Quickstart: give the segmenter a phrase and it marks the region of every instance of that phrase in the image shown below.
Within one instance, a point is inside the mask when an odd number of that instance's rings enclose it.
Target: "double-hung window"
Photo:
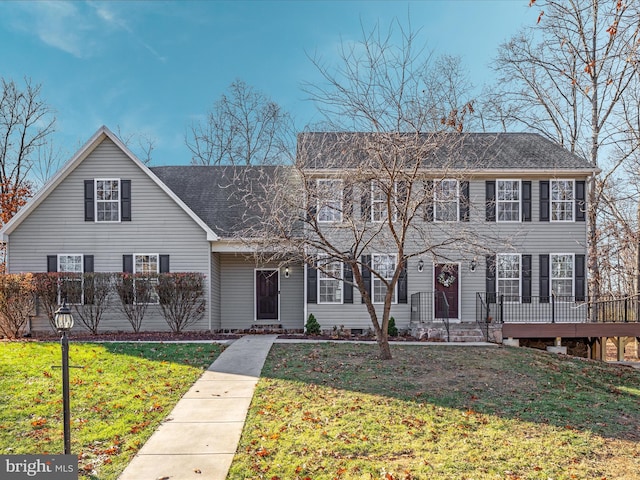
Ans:
[[[575,182],[572,180],[551,180],[551,221],[563,222],[564,221],[574,221],[575,197]]]
[[[317,194],[317,202],[318,222],[342,222],[342,211],[343,181],[334,179],[318,179],[316,184]]]
[[[119,179],[95,179],[95,209],[96,207],[95,217],[97,222],[120,222],[120,207],[121,191]]]
[[[318,258],[318,303],[323,304],[341,304],[343,301],[343,266],[342,262],[329,259],[325,256]]]
[[[521,218],[521,184],[520,180],[497,180],[496,204],[497,212],[497,220],[501,222],[518,222]]]
[[[135,282],[146,282],[146,289],[147,295],[144,296],[149,299],[147,303],[156,304],[160,303],[156,288],[158,280],[157,275],[159,272],[159,254],[134,254],[134,266]],[[134,286],[134,294],[141,290],[138,286]]]
[[[459,185],[457,180],[453,179],[445,179],[434,183],[434,220],[442,222],[454,222],[459,220]]]
[[[387,292],[387,283],[391,281],[395,272],[397,263],[397,254],[372,254],[372,270],[380,275],[381,278],[372,273],[372,281],[373,303],[384,303],[385,296]],[[392,303],[397,303],[397,283],[393,293]]]
[[[59,303],[65,301],[70,304],[83,304],[83,254],[60,254],[58,257],[57,271],[61,273],[61,279],[59,291]]]
[[[558,297],[573,297],[574,275],[574,254],[553,254],[550,256],[551,284],[551,292]]]
[[[521,282],[521,255],[517,254],[498,254],[496,260],[497,260],[496,269],[497,291],[499,295],[504,295],[504,301],[517,302],[520,300]]]
[[[391,205],[392,211],[392,221],[396,221],[397,217],[397,212],[395,208],[395,205],[397,193],[397,185],[396,181],[391,188],[384,186],[374,180],[371,184],[371,220],[374,222],[385,222],[389,217],[389,213],[388,206]]]

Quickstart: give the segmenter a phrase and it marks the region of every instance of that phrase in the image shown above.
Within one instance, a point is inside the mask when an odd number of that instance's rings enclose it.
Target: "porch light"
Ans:
[[[422,272],[424,268],[424,262],[421,258],[418,262],[417,267],[418,272]]]
[[[472,259],[469,265],[469,269],[471,272],[475,272],[477,267],[477,262],[475,258],[473,259]]]
[[[286,265],[284,273],[285,278],[289,278],[290,274],[288,265],[287,267]]]
[[[74,324],[74,320],[69,307],[67,305],[65,300],[58,310],[56,310],[54,320],[56,328],[59,333],[68,332],[72,328]]]

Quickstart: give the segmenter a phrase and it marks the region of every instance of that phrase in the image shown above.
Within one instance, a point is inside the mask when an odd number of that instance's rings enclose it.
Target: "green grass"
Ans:
[[[393,361],[378,360],[376,345],[330,344],[274,345],[263,371],[228,479],[312,480],[333,479],[636,479],[640,471],[640,370],[554,355],[527,349],[432,346],[393,346]]]
[[[79,467],[83,477],[104,480],[115,479],[185,392],[224,348],[215,344],[150,344],[118,343],[90,344],[70,342],[70,365],[77,367],[70,370],[71,433],[72,451],[79,454]],[[14,342],[1,342],[0,350],[0,454],[26,454],[63,453],[61,374],[61,349],[58,343]]]

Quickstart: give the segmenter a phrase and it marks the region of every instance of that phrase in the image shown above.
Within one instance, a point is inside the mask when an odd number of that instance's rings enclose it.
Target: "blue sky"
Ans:
[[[294,115],[298,127],[320,120],[299,86],[304,82],[312,82],[319,77],[307,56],[319,53],[330,65],[340,43],[360,39],[361,25],[368,31],[378,22],[385,27],[396,16],[404,25],[410,17],[413,30],[420,29],[422,39],[434,53],[460,55],[475,85],[480,85],[491,78],[488,66],[500,43],[507,40],[522,26],[534,24],[538,12],[528,7],[528,0],[316,1],[200,1],[27,2],[0,1],[0,76],[21,82],[25,76],[42,85],[43,98],[56,111],[57,129],[54,140],[66,161],[103,123],[115,132],[119,129],[125,134],[143,134],[155,139],[152,165],[187,164],[191,158],[183,139],[190,124],[204,116],[214,102],[236,78],[262,91]]]

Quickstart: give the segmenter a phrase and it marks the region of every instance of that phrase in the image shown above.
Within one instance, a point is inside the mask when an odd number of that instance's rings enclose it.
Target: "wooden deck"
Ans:
[[[635,322],[631,323],[504,323],[502,326],[502,332],[503,338],[582,338],[605,337],[636,337],[640,338],[640,323]]]

